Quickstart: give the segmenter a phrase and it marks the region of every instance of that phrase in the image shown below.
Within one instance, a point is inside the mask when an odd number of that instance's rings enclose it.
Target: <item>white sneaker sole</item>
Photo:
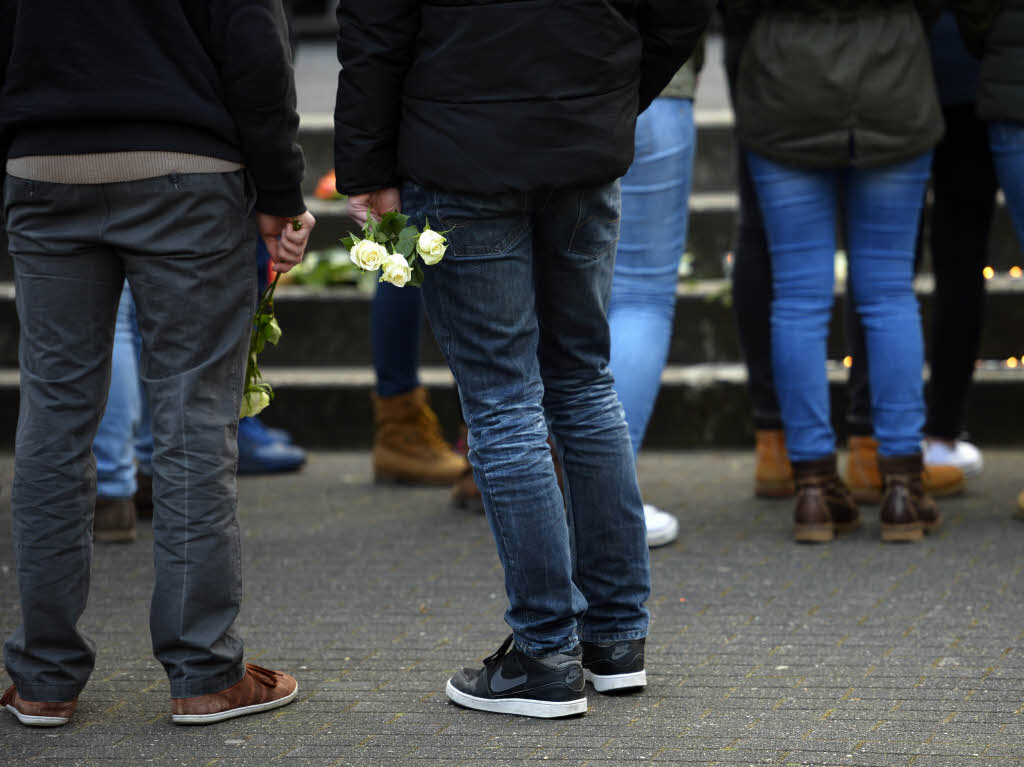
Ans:
[[[614,675],[598,675],[584,669],[585,681],[589,681],[597,692],[604,692],[634,688],[641,688],[646,687],[646,670]]]
[[[654,548],[670,544],[678,538],[679,530],[678,524],[677,524],[653,530],[648,529],[647,534],[647,544],[649,548]]]
[[[204,725],[270,710],[284,706],[291,702],[296,697],[298,690],[298,684],[292,693],[282,698],[264,703],[230,709],[225,711],[208,714],[196,714],[192,715],[186,714],[172,715],[172,723],[180,725]]]
[[[46,727],[55,727],[64,725],[68,723],[71,718],[59,717],[35,716],[23,714],[11,705],[5,705],[6,709],[14,715],[18,719],[20,723],[27,726]]]
[[[539,718],[558,718],[587,713],[587,701],[585,697],[576,700],[563,702],[551,702],[522,698],[489,699],[470,695],[460,691],[449,680],[446,686],[446,695],[453,702],[464,707],[477,710]]]

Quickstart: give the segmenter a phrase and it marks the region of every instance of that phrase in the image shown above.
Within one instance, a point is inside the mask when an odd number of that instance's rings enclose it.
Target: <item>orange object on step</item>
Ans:
[[[336,178],[335,171],[332,169],[321,178],[317,185],[315,195],[319,199],[329,200],[336,199],[340,199],[344,196],[338,192],[336,188]]]

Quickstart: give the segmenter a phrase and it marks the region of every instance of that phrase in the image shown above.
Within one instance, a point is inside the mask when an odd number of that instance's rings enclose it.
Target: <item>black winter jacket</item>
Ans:
[[[1024,124],[1024,0],[1006,0],[1002,11],[996,18],[989,33],[982,62],[977,101],[979,115],[986,120],[1010,121]]]
[[[303,159],[295,140],[298,126],[293,79],[281,0],[105,0],[101,3],[81,0],[0,0],[0,174],[9,155],[72,154],[142,150],[192,153],[245,163],[257,189],[257,210],[289,217],[305,211],[301,190]]]
[[[624,174],[633,157],[635,118],[657,95],[692,51],[708,19],[714,0],[362,0],[342,0],[338,8],[340,73],[335,116],[335,160],[338,190],[351,194],[397,185],[404,177],[435,188],[481,194],[606,183]]]

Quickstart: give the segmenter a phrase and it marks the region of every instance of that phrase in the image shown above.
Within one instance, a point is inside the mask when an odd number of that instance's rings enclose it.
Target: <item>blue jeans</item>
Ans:
[[[812,461],[834,453],[835,445],[825,364],[827,336],[834,295],[834,264],[837,197],[841,186],[847,193],[846,218],[851,299],[866,335],[872,412],[881,455],[900,456],[919,453],[924,417],[922,376],[923,348],[920,314],[912,283],[918,222],[931,161],[931,152],[883,168],[814,170],[786,167],[749,151],[747,155],[758,194],[772,256],[774,299],[772,305],[773,370],[791,460]]]
[[[134,300],[126,282],[118,306],[111,367],[111,382],[105,410],[93,443],[93,450],[96,458],[97,496],[110,498],[129,498],[136,492],[134,441],[140,419],[141,402],[136,343],[137,329]]]
[[[669,349],[676,298],[679,261],[685,247],[688,219],[688,203],[692,178],[696,139],[692,100],[659,98],[637,118],[635,159],[622,181],[622,224],[614,270],[608,319],[611,331],[610,367],[615,378],[616,391],[625,411],[634,453],[639,450],[655,403]]]
[[[606,319],[619,221],[619,185],[574,190],[565,189],[483,196],[442,192],[407,183],[403,190],[403,209],[420,226],[426,216],[436,228],[449,231],[450,249],[442,263],[426,269],[423,297],[433,332],[455,376],[469,433],[469,457],[496,542],[510,605],[506,615],[520,650],[534,657],[571,650],[577,643],[639,638],[647,635],[650,581],[643,511],[629,435],[608,367],[609,331]],[[566,497],[559,492],[547,439],[550,428],[564,472]]]
[[[989,125],[990,145],[1001,187],[1022,248],[1024,248],[1024,123],[996,122]]]
[[[406,393],[419,386],[418,369],[419,365],[423,303],[420,291],[396,287],[388,283],[379,283],[371,305],[371,341],[376,378],[376,393],[383,398]]]

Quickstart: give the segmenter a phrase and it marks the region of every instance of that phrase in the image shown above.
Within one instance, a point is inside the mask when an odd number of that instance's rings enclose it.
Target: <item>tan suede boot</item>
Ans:
[[[846,481],[855,500],[862,504],[876,504],[880,502],[882,494],[882,479],[878,464],[878,442],[873,437],[851,436],[848,441],[848,453]],[[933,465],[923,467],[922,478],[924,492],[934,497],[944,497],[963,492],[965,485],[965,480],[962,470],[955,466]]]
[[[457,454],[443,438],[437,416],[429,405],[426,390],[421,386],[407,393],[390,397],[373,396],[376,427],[373,454],[374,475],[377,482],[401,482],[437,485],[452,485],[470,468],[466,457]]]
[[[1022,490],[1018,497],[1017,502],[1018,507],[1016,513],[1016,517],[1019,519],[1024,520],[1024,490]]]
[[[821,459],[810,461],[794,461],[792,465],[796,486],[797,499],[794,515],[794,539],[799,542],[811,543],[831,541],[836,532],[851,532],[860,526],[859,511],[852,497],[836,471],[836,459],[834,454]]]
[[[772,498],[782,498],[792,496],[794,492],[793,472],[786,449],[784,431],[780,430],[756,430],[756,455],[757,461],[755,475],[755,495],[759,497]]]
[[[921,454],[887,457],[879,455],[879,466],[883,480],[884,492],[880,509],[881,539],[888,542],[921,540],[925,532],[930,532],[940,525],[941,517],[933,500],[925,493],[921,477],[923,468]]]

